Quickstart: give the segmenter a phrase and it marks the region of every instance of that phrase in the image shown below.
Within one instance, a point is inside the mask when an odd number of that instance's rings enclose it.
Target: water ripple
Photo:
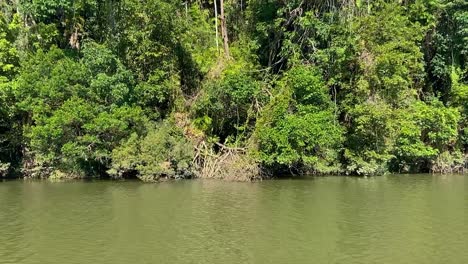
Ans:
[[[462,176],[399,175],[364,179],[360,178],[330,177],[294,180],[267,181],[256,183],[228,183],[217,181],[185,181],[155,184],[142,184],[138,182],[71,182],[62,183],[13,181],[0,183],[0,264],[14,263],[18,264],[48,263],[52,264],[95,263],[105,264],[134,263],[431,263],[468,263],[468,229],[466,225],[468,206],[467,178]]]

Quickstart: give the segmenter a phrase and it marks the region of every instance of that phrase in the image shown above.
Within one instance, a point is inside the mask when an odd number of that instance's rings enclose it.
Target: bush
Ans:
[[[0,160],[0,177],[5,177],[7,174],[9,170],[10,166],[10,164],[8,163],[2,163]]]
[[[446,151],[438,155],[436,159],[432,161],[430,171],[434,173],[459,173],[464,171],[465,163],[466,163],[466,159],[461,152],[453,152],[451,153],[447,151]]]
[[[184,136],[181,130],[168,121],[149,129],[148,135],[139,138],[137,134],[132,135],[127,142],[120,147],[114,150],[112,154],[112,164],[111,168],[108,172],[113,178],[124,178],[133,175],[144,181],[156,181],[162,178],[189,178],[193,176],[192,162],[194,157],[193,146]]]
[[[446,107],[439,101],[435,99],[427,103],[421,102],[415,102],[407,109],[402,109],[398,112],[399,124],[400,124],[395,143],[395,148],[393,152],[395,157],[392,162],[392,166],[395,171],[404,172],[427,171],[447,171],[447,166],[458,166],[451,156],[461,156],[451,152],[453,148],[456,145],[458,137],[458,123],[460,120],[460,114],[456,108]]]
[[[253,105],[260,100],[261,95],[260,82],[254,78],[250,72],[234,63],[227,66],[221,78],[208,81],[204,84],[204,89],[200,96],[197,100],[193,110],[194,114],[197,118],[196,123],[200,129],[204,129],[207,134],[219,136],[223,140],[229,137],[237,137],[244,133],[253,118]]]
[[[346,174],[368,175],[382,174],[388,171],[388,161],[393,157],[391,152],[393,148],[395,133],[395,129],[394,114],[392,109],[388,104],[382,103],[367,102],[355,106],[349,113],[351,121],[348,131],[348,137],[346,143],[346,148],[344,155],[346,166]]]

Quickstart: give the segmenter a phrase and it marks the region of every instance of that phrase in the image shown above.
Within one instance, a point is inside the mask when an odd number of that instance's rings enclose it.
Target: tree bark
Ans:
[[[227,30],[227,26],[224,11],[224,0],[220,0],[220,11],[221,27],[221,31],[223,39],[223,44],[225,56],[226,58],[230,58],[229,46]]]
[[[219,56],[219,45],[218,38],[219,40],[218,33],[218,15],[217,4],[217,0],[215,0],[214,3],[215,19],[215,31],[216,35],[215,36],[216,46],[218,53]]]

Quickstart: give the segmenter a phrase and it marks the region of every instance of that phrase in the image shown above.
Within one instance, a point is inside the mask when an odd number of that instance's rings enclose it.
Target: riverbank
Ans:
[[[408,173],[404,174],[394,173],[387,173],[379,175],[356,175],[334,174],[264,174],[261,176],[257,175],[248,178],[243,175],[233,175],[226,177],[197,177],[185,178],[179,177],[175,178],[171,177],[161,177],[156,180],[149,181],[138,177],[116,178],[107,176],[101,177],[79,177],[61,174],[61,177],[45,177],[39,178],[15,176],[17,177],[0,177],[0,181],[13,181],[17,180],[28,181],[39,181],[62,182],[81,182],[104,181],[114,182],[125,181],[132,181],[146,183],[157,183],[182,181],[203,180],[212,180],[230,183],[241,182],[257,182],[267,180],[284,180],[295,179],[299,180],[303,179],[324,178],[328,177],[359,178],[377,178],[398,175],[411,176],[415,175],[416,176],[424,175],[438,177],[450,177],[450,175],[459,176],[464,176],[468,175],[468,170],[465,171],[461,171],[457,173],[427,173],[423,174],[419,173]]]

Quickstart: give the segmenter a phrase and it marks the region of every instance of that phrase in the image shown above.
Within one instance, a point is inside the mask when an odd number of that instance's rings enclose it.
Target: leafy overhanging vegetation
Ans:
[[[204,177],[249,180],[265,176],[302,173],[372,175],[390,172],[458,172],[467,167],[468,133],[468,76],[466,66],[468,51],[468,2],[464,0],[395,0],[285,1],[238,0],[215,1],[137,0],[108,1],[8,0],[0,3],[0,177],[103,177],[120,178],[137,177],[148,182],[168,178]]]

